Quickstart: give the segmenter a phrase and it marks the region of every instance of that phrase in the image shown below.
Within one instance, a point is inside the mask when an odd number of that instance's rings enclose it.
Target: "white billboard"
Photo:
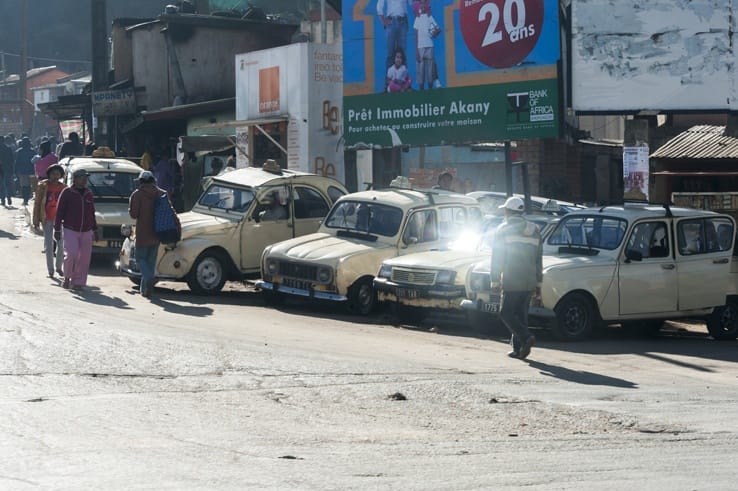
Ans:
[[[738,97],[736,93],[736,54],[734,47],[738,0],[585,0],[573,0],[572,5],[572,107],[579,112],[616,112],[714,110],[738,110]]]
[[[343,71],[342,48],[340,44],[297,43],[285,46],[242,54],[236,56],[236,119],[242,121],[284,117],[288,122],[286,143],[288,168],[332,177],[345,182],[342,135],[342,117]]]

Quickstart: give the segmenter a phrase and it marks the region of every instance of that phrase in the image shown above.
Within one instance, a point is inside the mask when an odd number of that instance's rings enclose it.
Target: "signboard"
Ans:
[[[286,147],[288,168],[332,177],[344,182],[342,101],[343,57],[340,45],[329,45],[306,43],[298,43],[290,45],[238,55],[236,59],[236,119],[244,121],[278,117],[287,119],[286,141],[281,144]]]
[[[559,108],[557,63],[559,56],[558,0],[427,0],[414,2],[378,0],[343,0],[343,52],[352,54],[344,61],[344,132],[347,145],[372,144],[383,146],[435,144],[558,136]]]
[[[636,201],[649,201],[649,147],[645,146],[637,147],[623,147],[623,159],[624,199]]]
[[[735,57],[737,0],[650,1],[632,0],[580,0],[572,3],[572,89],[574,109],[579,112],[623,112],[699,110],[738,110]]]
[[[135,96],[135,92],[133,88],[127,89],[92,92],[93,111],[96,117],[103,117],[121,115],[135,114],[137,109]]]

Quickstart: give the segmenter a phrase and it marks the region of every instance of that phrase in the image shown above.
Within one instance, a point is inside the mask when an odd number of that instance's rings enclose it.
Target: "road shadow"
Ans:
[[[122,275],[118,271],[115,266],[118,256],[113,254],[93,254],[91,258],[90,267],[90,274],[96,276],[111,277]]]
[[[20,240],[19,239],[20,237],[11,232],[10,232],[0,229],[0,239]]]
[[[526,360],[528,365],[538,370],[541,375],[547,376],[567,381],[584,385],[595,385],[634,389],[639,387],[635,383],[627,380],[586,371],[572,370],[564,367],[551,365],[533,360]]]
[[[214,313],[214,309],[209,307],[188,305],[183,305],[167,300],[164,295],[163,295],[155,290],[153,295],[150,299],[151,303],[161,307],[165,312],[194,317],[206,317],[210,316]]]
[[[78,299],[104,307],[111,307],[126,310],[131,310],[132,308],[126,301],[119,297],[109,296],[105,294],[97,287],[92,286],[88,286],[80,290],[71,290],[71,293]]]

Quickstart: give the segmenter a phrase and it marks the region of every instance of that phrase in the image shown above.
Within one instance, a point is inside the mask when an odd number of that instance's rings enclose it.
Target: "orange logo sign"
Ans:
[[[280,109],[280,89],[279,66],[276,66],[259,70],[259,112],[262,113],[277,111]]]

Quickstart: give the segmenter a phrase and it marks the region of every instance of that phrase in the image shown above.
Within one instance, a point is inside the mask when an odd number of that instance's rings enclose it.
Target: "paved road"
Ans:
[[[96,261],[88,290],[78,293],[61,289],[58,281],[46,277],[41,238],[26,228],[24,208],[0,208],[0,376],[0,489],[466,489],[735,489],[738,475],[734,457],[738,449],[738,343],[711,341],[700,324],[673,325],[656,341],[630,337],[615,328],[590,343],[560,344],[542,334],[529,362],[507,359],[505,339],[477,337],[454,318],[433,317],[417,328],[396,326],[382,314],[368,319],[349,317],[326,305],[289,304],[277,310],[264,307],[257,292],[232,283],[222,295],[208,298],[192,295],[183,284],[159,284],[152,302],[137,295],[129,281],[114,274],[111,258]]]

